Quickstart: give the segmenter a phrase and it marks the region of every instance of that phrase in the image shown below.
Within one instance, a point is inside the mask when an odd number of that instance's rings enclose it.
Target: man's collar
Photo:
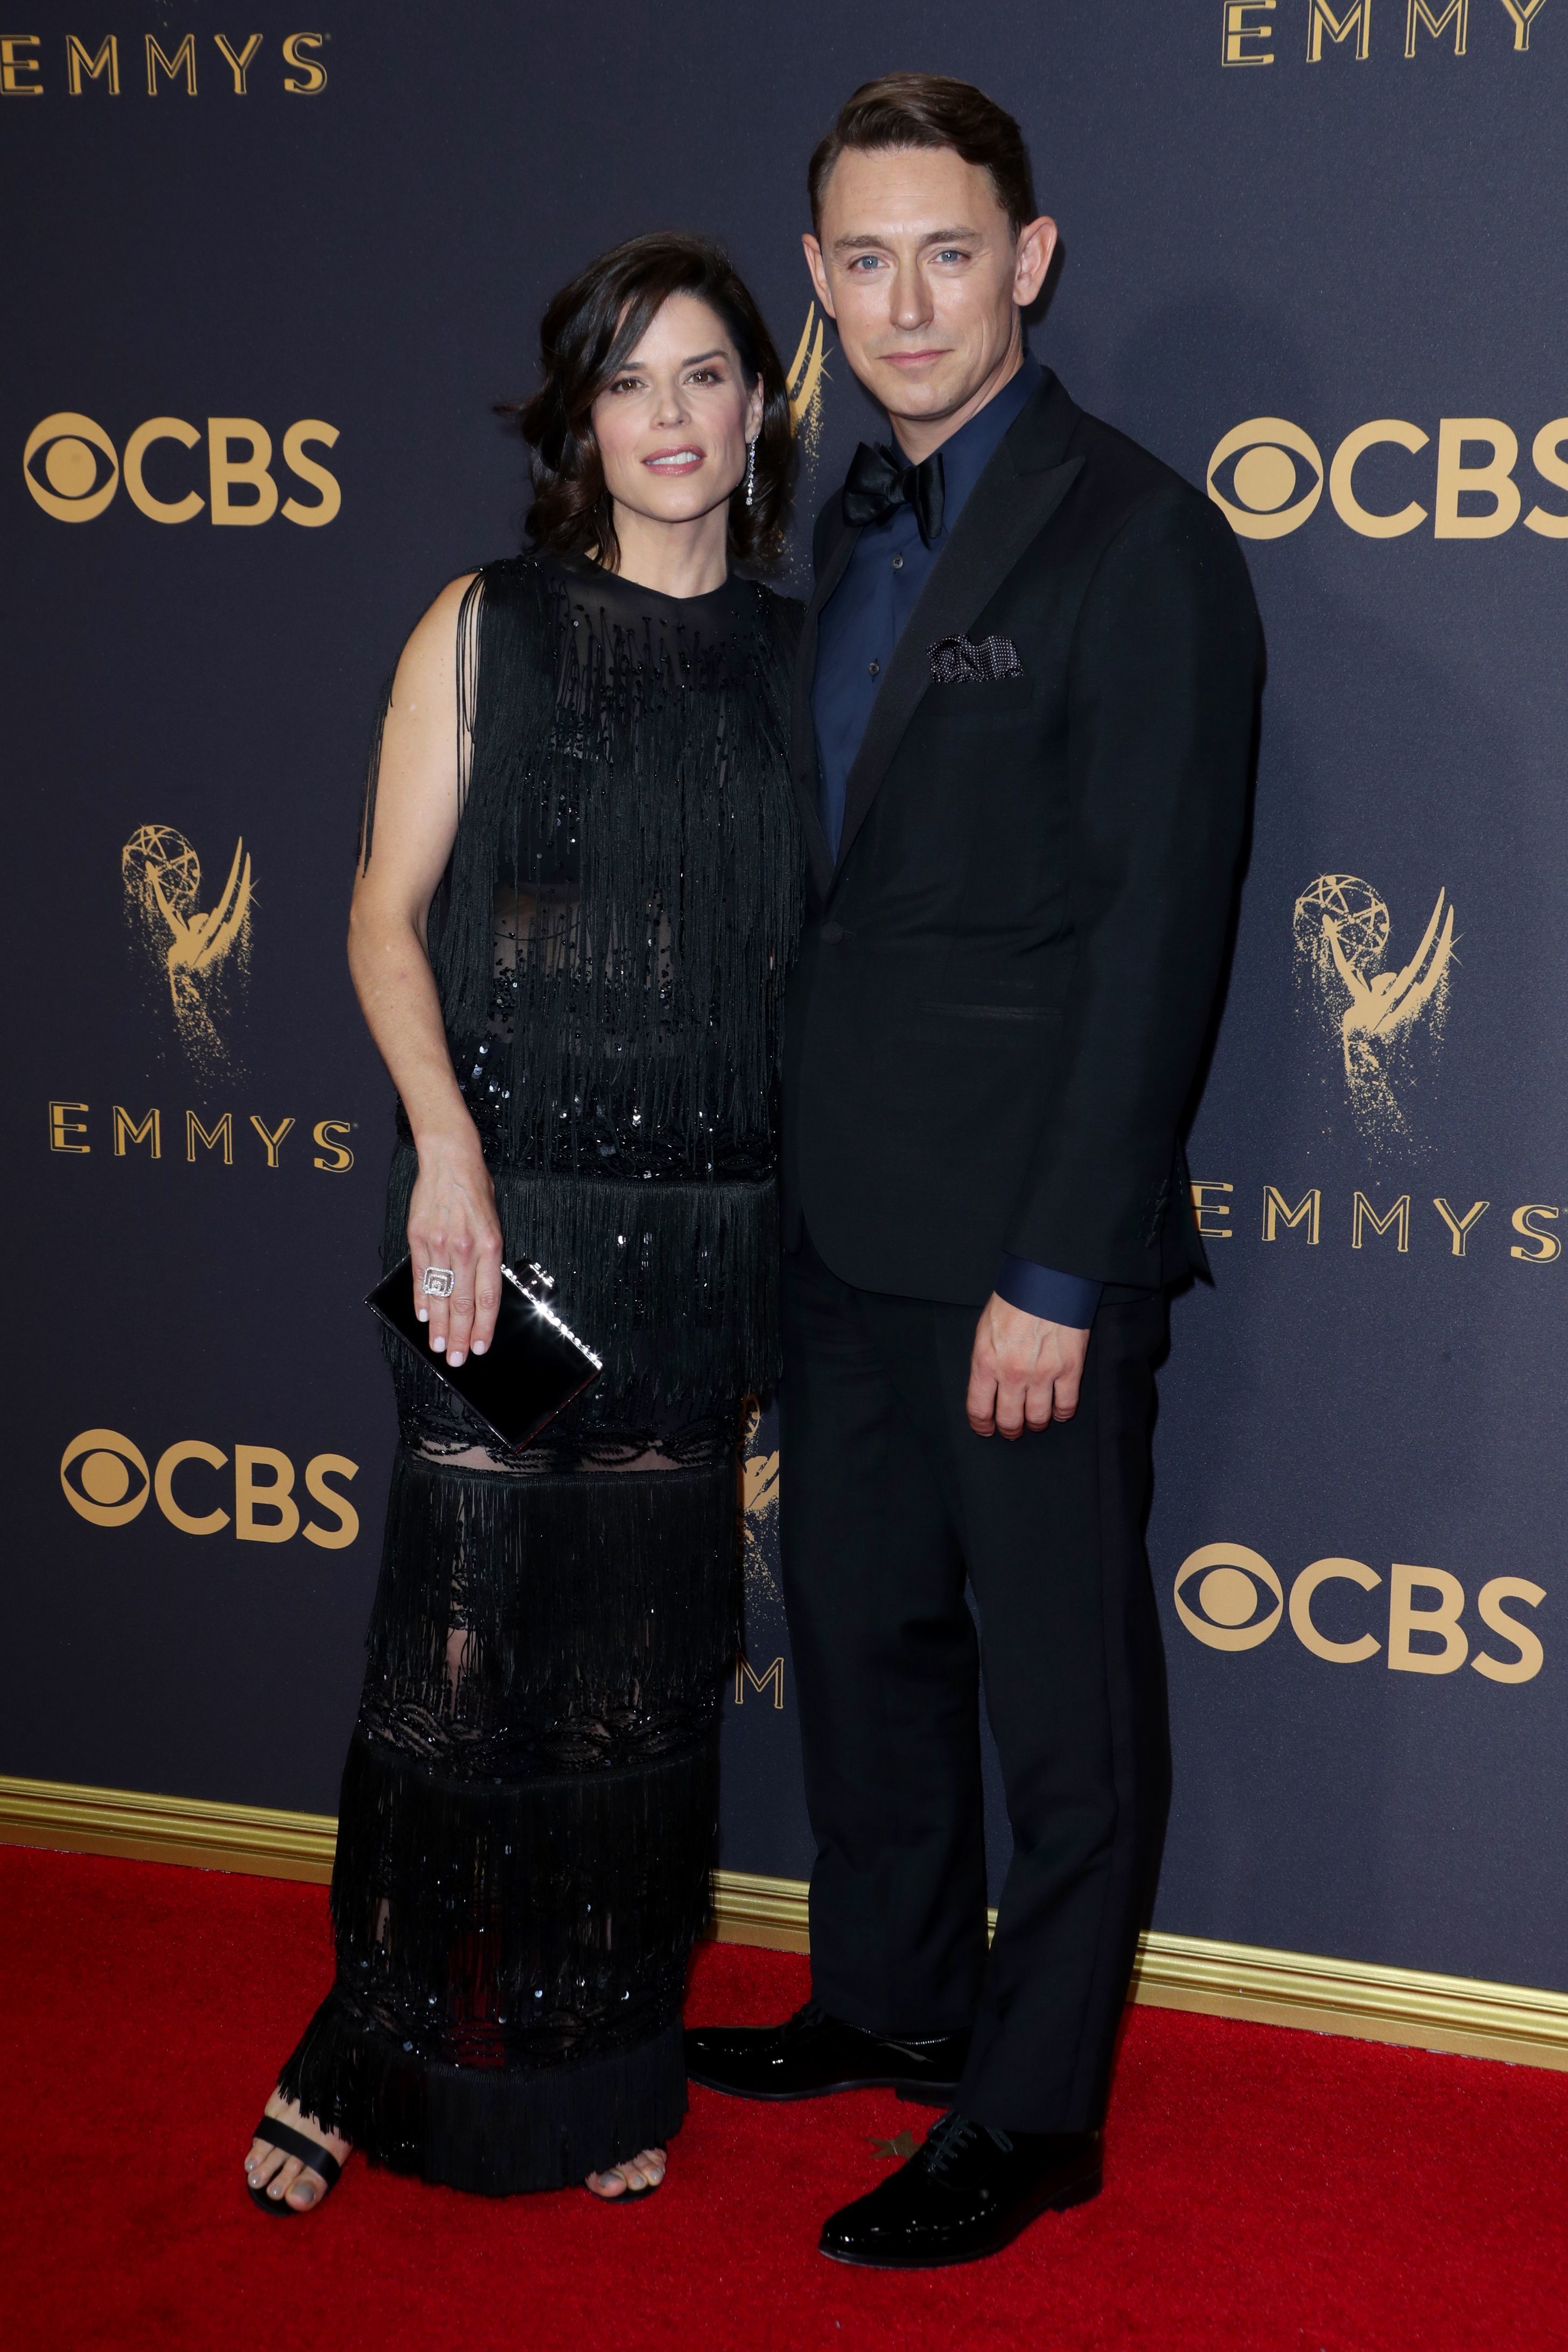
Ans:
[[[938,452],[942,459],[945,497],[944,537],[976,481],[1009,429],[1043,381],[1045,372],[1040,362],[1026,352],[1020,367],[983,406],[941,445]]]

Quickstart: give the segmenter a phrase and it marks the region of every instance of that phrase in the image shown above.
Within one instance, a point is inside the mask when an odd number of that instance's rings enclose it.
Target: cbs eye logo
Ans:
[[[342,1549],[356,1541],[360,1525],[357,1511],[333,1479],[348,1484],[357,1475],[359,1465],[335,1452],[315,1454],[305,1465],[303,1485],[310,1502],[327,1517],[305,1518],[296,1493],[296,1466],[289,1455],[276,1447],[236,1444],[230,1454],[206,1441],[186,1437],[166,1446],[153,1467],[136,1443],[112,1429],[94,1428],[79,1433],[66,1447],[59,1466],[61,1487],[72,1511],[96,1528],[119,1528],[136,1519],[152,1498],[164,1519],[184,1536],[212,1537],[233,1526],[236,1540],[270,1544],[289,1543],[298,1536],[321,1549]],[[228,1470],[231,1476],[219,1486],[215,1475]]]
[[[61,1483],[68,1503],[83,1517],[101,1528],[123,1527],[137,1517],[145,1505],[151,1487],[151,1473],[145,1457],[134,1443],[110,1429],[91,1429],[79,1433],[67,1448],[60,1464]]]
[[[1424,1675],[1447,1676],[1467,1664],[1490,1683],[1528,1684],[1541,1673],[1546,1654],[1539,1633],[1506,1604],[1522,1604],[1533,1612],[1547,1601],[1546,1590],[1526,1578],[1503,1574],[1483,1582],[1472,1604],[1485,1633],[1508,1644],[1511,1657],[1479,1646],[1479,1635],[1463,1622],[1470,1602],[1459,1579],[1443,1568],[1393,1562],[1386,1579],[1361,1560],[1337,1555],[1317,1559],[1293,1576],[1288,1601],[1279,1575],[1261,1554],[1235,1542],[1205,1544],[1184,1559],[1173,1584],[1174,1607],[1184,1628],[1206,1648],[1233,1653],[1253,1649],[1269,1639],[1286,1613],[1299,1644],[1316,1657],[1334,1665],[1359,1666],[1382,1653],[1388,1669]],[[1385,1628],[1385,1640],[1370,1629],[1368,1616],[1376,1613]],[[1381,1606],[1359,1597],[1386,1591]]]
[[[113,498],[120,480],[119,457],[106,433],[91,419],[77,413],[63,412],[43,421],[28,438],[24,454],[24,473],[35,500],[58,520],[86,521],[102,513]],[[33,468],[33,458],[42,451],[41,479]]]
[[[1201,1643],[1216,1649],[1240,1652],[1266,1641],[1278,1626],[1285,1606],[1281,1582],[1270,1564],[1255,1551],[1240,1545],[1220,1542],[1202,1547],[1184,1560],[1176,1579],[1173,1596],[1180,1621]],[[1190,1599],[1184,1599],[1184,1588],[1190,1589]],[[1189,1604],[1195,1599],[1197,1612]]]
[[[1357,425],[1340,440],[1327,466],[1310,436],[1286,418],[1255,416],[1225,434],[1210,457],[1205,487],[1239,537],[1275,540],[1298,530],[1316,510],[1326,487],[1330,505],[1347,529],[1374,542],[1402,539],[1428,522],[1436,541],[1490,540],[1506,534],[1517,525],[1547,541],[1568,541],[1568,507],[1524,504],[1527,493],[1514,475],[1522,467],[1521,437],[1506,421],[1485,415],[1439,418],[1435,452],[1413,473],[1408,461],[1428,449],[1433,436],[1411,420],[1382,417]],[[1559,494],[1568,492],[1568,416],[1557,416],[1541,426],[1531,444],[1530,462],[1538,479]],[[1426,481],[1431,508],[1408,492]]]
[[[1236,426],[1222,438],[1211,456],[1206,479],[1207,493],[1221,509],[1238,535],[1258,540],[1283,537],[1306,523],[1319,504],[1324,483],[1324,465],[1316,445],[1303,430],[1286,419],[1260,416]]]
[[[282,461],[310,498],[282,497],[272,470],[273,441],[268,428],[251,417],[207,417],[205,464],[179,457],[177,450],[194,451],[205,437],[195,425],[175,416],[159,416],[145,421],[129,435],[121,459],[107,432],[94,420],[78,412],[58,412],[43,419],[27,436],[23,455],[24,479],[34,501],[52,519],[68,523],[89,522],[106,511],[123,478],[130,501],[149,520],[170,526],[191,521],[205,509],[214,526],[247,527],[266,523],[276,514],[302,528],[320,528],[334,520],[342,508],[341,484],[308,450],[313,446],[331,450],[339,439],[338,428],[318,418],[299,419],[286,429],[282,441]]]

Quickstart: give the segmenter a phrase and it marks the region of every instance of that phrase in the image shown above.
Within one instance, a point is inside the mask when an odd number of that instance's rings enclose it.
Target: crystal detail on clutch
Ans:
[[[555,1288],[554,1279],[532,1260],[527,1263],[531,1280],[526,1280],[512,1268],[503,1263],[500,1269],[503,1277],[525,1297],[542,1318],[577,1348],[597,1370],[603,1370],[603,1359],[566,1323],[551,1304],[547,1294]]]

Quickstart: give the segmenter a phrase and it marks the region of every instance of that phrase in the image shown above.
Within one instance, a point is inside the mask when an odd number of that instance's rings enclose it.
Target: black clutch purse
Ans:
[[[509,1451],[523,1448],[599,1376],[603,1360],[566,1324],[553,1302],[554,1281],[542,1268],[530,1261],[521,1273],[503,1263],[500,1303],[493,1337],[483,1356],[468,1352],[456,1370],[429,1346],[429,1327],[416,1317],[410,1261],[407,1255],[369,1293],[366,1303],[384,1324],[416,1353],[424,1364],[459,1396]]]

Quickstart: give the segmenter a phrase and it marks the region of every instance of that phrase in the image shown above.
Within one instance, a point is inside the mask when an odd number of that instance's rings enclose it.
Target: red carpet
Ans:
[[[604,2210],[582,2192],[490,2204],[352,2166],[321,2213],[295,2224],[264,2221],[244,2196],[239,2161],[274,2069],[328,1979],[325,1891],[191,1871],[0,1849],[5,2048],[0,2081],[6,2165],[0,2210],[0,2345],[17,2352],[615,2352],[840,2347],[1144,2347],[1384,2352],[1384,2347],[1518,2352],[1568,2343],[1568,2076],[1143,2010],[1130,2019],[1108,2134],[1108,2189],[1094,2205],[1043,2222],[992,2263],[914,2277],[846,2271],[814,2252],[818,2220],[889,2168],[871,2145],[925,2116],[873,2093],[781,2111],[697,2093],[659,2195],[634,2210]],[[805,1997],[804,1960],[719,1947],[700,1956],[689,2015],[772,2018]]]

